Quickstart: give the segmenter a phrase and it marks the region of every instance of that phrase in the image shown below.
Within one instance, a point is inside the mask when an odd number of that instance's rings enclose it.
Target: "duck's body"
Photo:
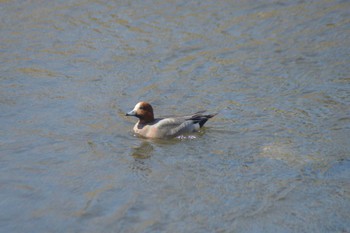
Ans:
[[[203,115],[204,111],[198,112],[192,115],[179,117],[157,118],[155,120],[153,113],[153,109],[151,105],[145,102],[139,102],[133,110],[126,114],[128,116],[134,116],[140,119],[135,125],[133,129],[135,133],[147,138],[167,138],[176,137],[183,134],[193,132],[198,128],[202,127],[206,122],[209,119],[217,114],[213,114]],[[199,125],[196,127],[197,123]]]

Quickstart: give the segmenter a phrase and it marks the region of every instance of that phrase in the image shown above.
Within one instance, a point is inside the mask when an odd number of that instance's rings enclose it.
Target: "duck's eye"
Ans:
[[[142,106],[138,109],[142,110],[145,110],[145,107]]]

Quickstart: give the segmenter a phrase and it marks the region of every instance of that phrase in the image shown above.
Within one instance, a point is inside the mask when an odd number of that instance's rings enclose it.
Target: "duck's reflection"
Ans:
[[[133,148],[132,151],[132,156],[136,159],[145,159],[150,158],[154,149],[152,145],[148,142],[147,141],[143,141],[139,146]]]
[[[147,141],[143,141],[139,146],[132,148],[132,152],[131,156],[135,159],[134,160],[131,165],[131,168],[139,177],[144,178],[148,176],[153,172],[149,163],[149,159],[152,155],[154,149],[152,145],[148,142]]]

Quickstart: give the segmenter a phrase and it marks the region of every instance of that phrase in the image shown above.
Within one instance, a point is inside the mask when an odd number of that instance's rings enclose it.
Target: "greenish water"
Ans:
[[[81,1],[8,1],[0,1],[0,210],[0,232],[318,232],[350,232],[350,75],[350,1],[321,0],[315,1],[179,1]],[[157,115],[187,114],[206,109],[210,112],[219,112],[199,133],[179,139],[154,141],[142,139],[132,134],[135,119],[123,116],[140,100],[151,102]]]

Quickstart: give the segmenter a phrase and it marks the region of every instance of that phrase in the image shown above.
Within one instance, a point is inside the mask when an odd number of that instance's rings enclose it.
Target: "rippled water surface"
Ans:
[[[255,0],[133,1],[76,0],[48,1],[13,1],[1,0],[0,8],[0,232],[318,232],[350,232],[350,2],[331,0],[299,1]],[[131,130],[136,119],[123,116],[140,100],[151,102],[157,115],[186,114],[207,108],[208,112],[219,112],[199,133],[172,140],[147,140],[134,136]]]

